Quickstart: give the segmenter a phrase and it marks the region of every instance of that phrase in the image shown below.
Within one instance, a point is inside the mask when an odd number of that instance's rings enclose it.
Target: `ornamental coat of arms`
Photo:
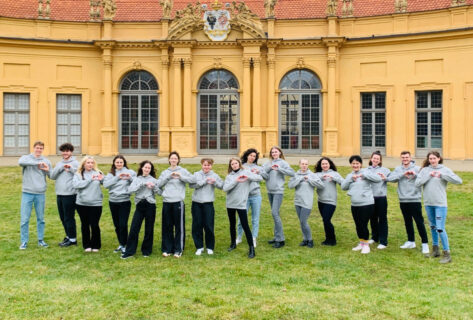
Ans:
[[[231,19],[229,10],[222,9],[220,4],[214,5],[212,6],[214,10],[206,10],[203,17],[204,25],[204,31],[209,38],[213,41],[224,41],[227,37],[231,30],[230,19]]]

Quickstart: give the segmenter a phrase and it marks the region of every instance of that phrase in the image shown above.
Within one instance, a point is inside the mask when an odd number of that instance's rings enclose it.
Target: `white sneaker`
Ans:
[[[162,255],[164,257],[168,257],[172,254],[165,252],[163,252]]]
[[[387,246],[382,244],[379,244],[377,247],[377,249],[381,249],[379,250],[387,248]]]
[[[182,256],[182,252],[175,252],[174,255],[175,258],[180,258]]]
[[[429,247],[428,243],[422,243],[422,253],[425,254],[429,254]]]
[[[237,237],[236,242],[237,245],[241,243],[242,243],[242,238],[241,237]]]
[[[257,245],[257,239],[255,238],[253,238],[253,242],[255,249]]]
[[[195,255],[200,256],[204,250],[204,248],[200,248],[196,250]]]
[[[370,253],[370,248],[369,243],[363,243],[362,246],[361,252],[362,254],[366,254]]]
[[[372,244],[376,242],[372,239],[371,238],[368,242],[368,244]]]
[[[363,247],[361,241],[356,247],[352,248],[352,251],[358,251],[362,250]]]
[[[416,246],[415,242],[412,242],[408,241],[406,242],[402,245],[399,247],[402,249],[411,249],[416,248]]]
[[[208,256],[209,255],[213,255],[214,253],[215,252],[211,249],[207,249]]]

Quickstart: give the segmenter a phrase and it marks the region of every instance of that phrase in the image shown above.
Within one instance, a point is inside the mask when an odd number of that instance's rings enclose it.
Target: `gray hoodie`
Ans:
[[[313,205],[314,193],[314,188],[323,188],[324,185],[320,179],[316,174],[312,172],[309,169],[304,172],[300,170],[296,172],[294,177],[289,180],[288,185],[289,188],[295,188],[294,205],[302,207],[311,210]]]
[[[416,178],[415,185],[419,187],[423,186],[423,193],[424,205],[428,206],[432,206],[447,207],[447,200],[446,189],[448,182],[455,184],[462,184],[462,179],[458,176],[450,169],[444,166],[439,164],[434,168],[430,165],[422,169]],[[439,177],[432,177],[431,173],[435,171],[440,172],[441,176]]]
[[[397,190],[400,203],[410,203],[421,202],[421,198],[422,196],[421,192],[421,188],[415,185],[415,181],[418,174],[420,170],[420,167],[416,165],[412,160],[407,168],[402,165],[395,168],[395,170],[390,174],[388,178],[388,182],[398,182],[398,186]],[[413,171],[415,175],[411,175],[406,177],[405,174],[408,171]]]
[[[19,164],[22,168],[23,173],[22,188],[22,192],[30,193],[35,194],[42,194],[46,192],[47,186],[46,180],[46,176],[50,177],[51,163],[47,158],[41,156],[37,158],[32,154],[22,156],[19,160]],[[38,165],[41,161],[45,163],[49,166],[49,171],[44,171],[39,169]]]
[[[55,186],[56,194],[59,195],[75,195],[77,191],[73,188],[72,183],[73,177],[79,166],[78,160],[77,162],[74,157],[70,157],[67,161],[63,159],[57,163],[53,170],[52,170],[50,178],[53,180],[56,180]],[[65,168],[64,165],[69,165],[71,168]]]
[[[138,176],[134,178],[131,184],[128,189],[129,193],[135,193],[135,204],[138,204],[141,200],[145,200],[152,205],[156,203],[155,194],[162,195],[162,189],[158,188],[157,183],[158,185],[158,180],[149,175],[147,176]],[[148,188],[147,183],[150,182],[154,184],[154,188]]]
[[[343,180],[342,176],[337,172],[331,169],[327,170],[316,173],[322,182],[324,186],[323,188],[317,188],[318,200],[319,202],[336,206],[337,204],[337,189],[336,184],[342,184]],[[324,175],[328,175],[332,178],[324,178]]]
[[[158,187],[164,189],[162,196],[164,202],[170,203],[183,201],[185,199],[186,187],[186,183],[194,183],[194,176],[185,169],[179,166],[177,166],[173,169],[170,167],[162,172],[158,180]],[[181,174],[180,178],[174,178],[170,175],[174,172],[177,172]]]
[[[215,188],[222,189],[223,187],[223,180],[216,173],[211,170],[207,173],[205,173],[201,170],[194,173],[194,178],[195,182],[190,184],[189,183],[189,187],[195,189],[192,196],[192,201],[194,202],[201,203],[214,202],[215,198],[214,190]],[[213,184],[209,184],[207,180],[208,178],[212,178],[216,180]]]
[[[236,172],[230,172],[227,176],[224,182],[223,189],[227,194],[226,203],[226,207],[236,209],[242,209],[246,210],[248,197],[252,180],[253,181],[261,181],[262,179],[261,175],[254,174],[250,171],[245,169],[241,169]],[[244,182],[238,182],[237,178],[243,175],[247,176],[249,178]]]
[[[243,163],[245,164],[242,164],[243,168],[248,170],[255,174],[260,174],[261,176],[262,168],[263,167],[256,165],[258,164],[250,163],[252,164],[247,163]],[[261,194],[260,189],[260,183],[256,181],[252,181],[250,185],[250,190],[249,197],[257,196]],[[259,173],[253,172],[257,170]]]
[[[72,183],[77,192],[76,204],[86,206],[102,206],[103,195],[101,188],[102,181],[92,180],[92,175],[98,175],[101,173],[94,170],[88,171],[84,170],[82,177],[79,171],[74,175]]]
[[[266,181],[266,185],[268,193],[277,194],[283,194],[284,192],[285,175],[293,177],[295,173],[288,163],[282,159],[278,159],[266,162],[263,166],[263,170],[261,171],[261,175]],[[278,170],[273,170],[272,167],[275,164],[279,166]]]
[[[351,198],[351,205],[356,207],[370,205],[374,204],[374,199],[372,189],[372,182],[376,183],[381,181],[381,177],[377,175],[366,169],[361,169],[360,171],[356,172],[353,171],[347,175],[344,181],[342,182],[341,187],[344,190],[348,190],[348,194]],[[360,175],[361,173],[362,177],[355,180],[357,181],[353,181],[352,176],[355,175]]]
[[[128,189],[136,175],[134,171],[124,167],[119,170],[115,170],[115,175],[108,173],[103,182],[103,186],[109,190],[109,201],[118,203],[119,202],[125,202],[130,200],[130,193]],[[124,174],[126,173],[132,176],[128,179],[121,179],[119,174]]]
[[[367,169],[367,170],[379,176],[378,173],[382,173],[387,178],[383,181],[382,178],[380,182],[372,183],[371,185],[374,198],[375,197],[386,197],[387,195],[387,187],[388,177],[391,171],[387,168],[378,166],[374,167],[370,165]]]

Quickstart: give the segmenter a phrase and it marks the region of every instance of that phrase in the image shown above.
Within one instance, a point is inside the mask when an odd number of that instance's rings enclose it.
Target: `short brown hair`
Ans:
[[[204,164],[204,162],[207,162],[211,165],[213,165],[214,161],[213,159],[209,158],[202,158],[200,162],[202,164]]]
[[[38,145],[43,147],[43,149],[45,145],[44,142],[37,140],[39,141],[35,141],[33,147],[36,147]]]
[[[404,150],[406,151],[402,151],[400,154],[401,156],[406,154],[411,155],[410,151]]]

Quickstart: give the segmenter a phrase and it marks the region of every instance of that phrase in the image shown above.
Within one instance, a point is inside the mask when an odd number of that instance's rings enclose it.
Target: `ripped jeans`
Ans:
[[[425,208],[429,222],[431,230],[432,238],[432,244],[438,246],[438,240],[439,236],[442,243],[443,250],[450,250],[449,245],[447,233],[445,229],[445,225],[447,214],[447,207],[431,206],[425,206]]]

